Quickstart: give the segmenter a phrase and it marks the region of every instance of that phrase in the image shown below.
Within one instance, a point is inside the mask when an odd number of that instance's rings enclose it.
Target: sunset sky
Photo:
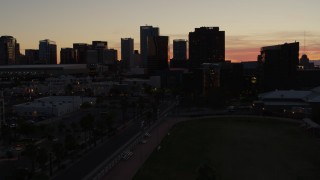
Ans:
[[[0,0],[0,35],[13,35],[20,44],[22,54],[25,49],[38,48],[39,40],[50,39],[57,42],[59,53],[61,47],[72,47],[72,44],[77,42],[90,43],[94,40],[108,41],[110,48],[120,49],[120,38],[131,37],[135,39],[135,49],[139,49],[139,27],[146,24],[159,27],[161,35],[170,36],[170,43],[175,39],[187,39],[189,31],[194,31],[194,28],[204,26],[217,26],[226,33],[226,59],[238,61],[256,60],[260,47],[296,41],[300,41],[300,54],[304,54],[304,31],[306,42],[306,53],[311,60],[320,59],[320,0],[314,0],[198,0],[80,0]]]

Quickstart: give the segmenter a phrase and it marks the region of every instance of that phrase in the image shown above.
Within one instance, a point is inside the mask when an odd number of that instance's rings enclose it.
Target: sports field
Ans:
[[[320,180],[320,140],[308,135],[299,124],[264,118],[216,118],[214,119],[204,119],[188,121],[177,124],[170,131],[170,135],[167,135],[162,141],[160,150],[156,149],[134,177],[135,180],[194,180],[201,176],[213,177],[219,180]]]

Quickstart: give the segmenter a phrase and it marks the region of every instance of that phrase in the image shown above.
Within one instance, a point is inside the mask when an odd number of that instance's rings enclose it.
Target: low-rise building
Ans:
[[[37,99],[32,102],[22,103],[24,104],[19,104],[14,106],[14,109],[17,114],[21,116],[32,117],[41,117],[39,116],[48,117],[56,117],[79,110],[81,105],[85,102],[90,102],[88,103],[94,104],[96,100],[96,98],[89,97],[73,96],[50,96],[46,97]]]

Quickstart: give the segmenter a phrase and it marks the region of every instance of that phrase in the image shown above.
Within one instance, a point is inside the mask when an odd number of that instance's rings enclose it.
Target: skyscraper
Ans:
[[[2,128],[4,124],[5,126],[5,105],[4,100],[3,93],[4,92],[0,91],[0,134],[2,134]]]
[[[39,41],[39,60],[41,64],[57,64],[57,47],[55,42],[48,39],[43,40]]]
[[[118,60],[118,51],[115,49],[106,49],[105,51],[104,49],[103,60],[103,64],[110,65],[115,65]]]
[[[39,64],[39,50],[33,49],[25,49],[25,64]]]
[[[159,29],[158,27],[148,26],[140,26],[140,49],[141,57],[143,65],[143,67],[147,67],[146,62],[147,64],[148,52],[148,37],[159,36]]]
[[[61,48],[60,53],[60,64],[76,64],[77,55],[76,50],[75,50],[72,48]]]
[[[173,40],[173,57],[170,62],[170,68],[186,68],[187,58],[187,41],[183,39],[176,39],[178,40]]]
[[[134,39],[130,38],[121,38],[121,59],[125,69],[129,70],[134,67]]]
[[[195,28],[195,31],[189,33],[189,58],[190,68],[193,69],[199,68],[202,63],[211,63],[224,62],[225,60],[225,32],[223,31],[219,31],[219,27],[202,27],[198,28]]]
[[[260,74],[262,90],[286,89],[290,89],[295,88],[297,79],[297,67],[299,64],[299,42],[292,43],[287,43],[280,45],[262,47],[260,55],[258,57],[258,61],[261,65],[261,69]]]
[[[154,36],[152,37],[148,37],[148,52],[147,61],[146,65],[148,74],[151,74],[155,72],[155,71],[167,69],[168,67],[168,61],[169,55],[168,57],[169,45],[169,37],[167,36]]]
[[[186,60],[187,58],[187,41],[183,39],[176,39],[178,40],[173,40],[173,59],[182,60]]]
[[[98,57],[97,62],[98,64],[102,64],[103,62],[104,51],[108,49],[108,45],[107,41],[92,41],[92,45],[91,50],[95,50],[97,53],[97,59]]]
[[[16,61],[18,57],[16,57],[18,53],[19,54],[21,53],[16,51],[20,51],[19,50],[18,46],[19,47],[15,38],[11,36],[1,36],[0,39],[0,65],[16,64],[17,63]]]
[[[76,56],[76,60],[75,60],[77,64],[84,64],[88,63],[86,62],[87,56],[86,58],[87,52],[87,51],[89,48],[88,44],[84,43],[74,43],[73,45],[73,49],[75,50],[77,54]]]

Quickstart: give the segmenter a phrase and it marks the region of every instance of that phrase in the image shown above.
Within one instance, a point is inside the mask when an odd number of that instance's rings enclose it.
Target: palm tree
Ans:
[[[87,142],[88,137],[88,133],[93,132],[94,124],[94,116],[90,115],[92,114],[88,114],[80,120],[80,126],[85,135],[85,142]]]
[[[45,165],[47,162],[49,158],[49,155],[47,149],[43,148],[38,148],[37,150],[36,161],[42,169],[43,170],[45,169]]]
[[[124,97],[122,98],[120,104],[121,102],[120,106],[121,105],[122,116],[122,120],[124,123],[126,119],[126,115],[128,106],[128,101],[127,97]]]
[[[115,117],[114,113],[110,112],[106,115],[105,119],[107,128],[109,135],[112,131],[113,133],[114,128],[113,130],[114,121],[115,123],[114,118]]]
[[[214,170],[208,163],[205,163],[201,165],[198,170],[198,176],[196,180],[214,180],[216,179],[215,175],[215,171]]]
[[[64,141],[64,145],[67,151],[68,150],[75,150],[77,145],[77,141],[76,139],[72,134],[68,133],[65,137]]]
[[[33,144],[28,144],[25,148],[24,152],[25,156],[29,158],[31,161],[31,172],[33,173],[35,169],[35,164],[37,152],[37,147]]]
[[[58,168],[60,168],[60,165],[65,153],[65,151],[64,147],[62,143],[59,142],[57,143],[52,144],[52,151],[54,154],[56,158],[58,164]]]

